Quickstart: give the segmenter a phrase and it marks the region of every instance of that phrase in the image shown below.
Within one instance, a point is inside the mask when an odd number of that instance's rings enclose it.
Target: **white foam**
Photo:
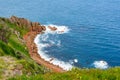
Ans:
[[[61,41],[60,40],[57,42],[57,46],[61,46]]]
[[[74,59],[74,62],[77,63],[78,61],[78,59]]]
[[[72,66],[74,63],[74,61],[73,60],[69,60],[69,62]]]
[[[38,48],[38,52],[41,57],[42,58],[46,61],[49,61],[50,63],[60,67],[63,69],[68,71],[69,70],[73,68],[73,67],[69,62],[65,62],[60,60],[56,58],[54,58],[51,56],[45,53],[46,52],[48,51],[44,51],[45,46],[46,47],[50,47],[52,45],[61,46],[61,41],[59,40],[55,41],[53,41],[57,39],[50,40],[49,37],[52,37],[48,35],[50,34],[54,34],[52,35],[57,34],[61,34],[66,33],[70,30],[65,26],[61,26],[53,25],[47,25],[49,26],[53,26],[57,28],[57,30],[56,31],[52,31],[48,28],[47,27],[45,33],[41,35],[42,34],[37,35],[34,41],[36,44]],[[49,43],[43,43],[40,41],[45,41]]]
[[[47,40],[49,36],[47,35],[43,36],[41,36],[42,38],[41,37],[42,41],[47,41]]]
[[[103,69],[107,69],[109,66],[107,62],[105,61],[94,61],[94,63],[93,64],[95,68]]]

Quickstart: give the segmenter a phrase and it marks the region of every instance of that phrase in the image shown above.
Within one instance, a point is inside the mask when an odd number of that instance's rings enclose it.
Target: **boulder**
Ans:
[[[53,31],[57,30],[57,28],[55,27],[49,26],[47,27]]]
[[[45,26],[41,26],[42,30],[45,31],[46,29],[46,27]]]

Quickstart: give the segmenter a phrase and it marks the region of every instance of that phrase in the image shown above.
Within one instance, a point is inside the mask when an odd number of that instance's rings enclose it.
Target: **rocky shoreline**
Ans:
[[[48,62],[41,58],[39,54],[38,55],[38,50],[36,44],[34,42],[35,37],[39,34],[43,34],[46,29],[46,27],[39,24],[41,23],[37,22],[32,22],[28,20],[23,18],[19,18],[15,16],[13,16],[10,18],[9,19],[10,22],[15,24],[20,27],[23,27],[24,29],[24,27],[28,29],[28,33],[26,35],[25,34],[23,38],[27,47],[29,51],[29,53],[32,59],[36,61],[38,64],[42,65],[55,72],[64,72],[64,70],[58,66],[56,66]],[[57,28],[49,26],[49,28],[53,31],[57,30]]]

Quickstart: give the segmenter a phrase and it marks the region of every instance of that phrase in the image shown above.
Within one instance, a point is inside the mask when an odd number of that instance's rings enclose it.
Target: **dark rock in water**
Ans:
[[[49,26],[47,27],[53,31],[58,30],[56,29],[58,28]]]
[[[45,26],[41,26],[42,30],[45,31],[46,29],[46,27]]]

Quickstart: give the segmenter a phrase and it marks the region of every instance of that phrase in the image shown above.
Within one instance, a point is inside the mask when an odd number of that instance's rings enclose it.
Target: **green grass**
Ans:
[[[13,34],[12,36],[11,34],[8,44],[10,46],[16,51],[21,52],[19,53],[24,53],[25,55],[29,56],[27,48],[26,48],[25,44],[21,43],[21,41],[19,41],[17,37],[15,37],[17,36]]]
[[[17,62],[23,65],[23,72],[24,74],[28,74],[29,72],[30,75],[43,74],[47,72],[47,68],[46,70],[44,67],[37,64],[36,64],[33,60],[29,59],[24,60],[26,59],[22,59]]]
[[[0,59],[0,78],[2,78],[3,69],[6,65],[4,61],[5,60]]]
[[[41,75],[42,74],[27,76],[26,75],[14,77],[9,79],[10,80],[120,80],[120,67],[114,67],[116,68],[111,68],[106,70],[94,69],[74,69],[71,71],[70,71],[63,73],[54,73],[52,72],[53,73],[48,73]]]
[[[8,56],[9,55],[16,58],[17,60],[18,58],[17,62],[18,64],[22,64],[23,66],[23,70],[22,68],[23,74],[27,75],[30,74],[28,75],[42,74],[46,72],[47,71],[44,67],[39,65],[32,60],[29,56],[28,51],[24,48],[25,46],[19,42],[18,43],[19,39],[18,41],[15,36],[12,35],[10,38],[9,42],[7,43],[9,44],[7,44],[0,40],[0,52],[1,56]],[[5,66],[5,64],[2,64],[2,66]],[[1,69],[1,65],[0,67]]]
[[[33,75],[29,76],[24,75],[20,76],[19,78],[19,76],[7,79],[10,80],[44,80],[42,76],[43,75],[39,75],[31,76]]]
[[[9,22],[8,20],[6,23],[8,25],[9,25],[10,28],[19,32],[20,32],[21,35],[20,35],[22,39],[23,35],[24,35],[29,31],[27,27],[18,27],[18,26],[14,24]]]
[[[53,73],[55,74],[51,73],[44,75],[44,80],[120,80],[120,68],[118,67],[114,68],[111,68],[106,70],[94,69],[74,69],[71,71],[64,73]],[[47,77],[48,76],[50,77]]]
[[[29,53],[28,54],[28,49],[26,47],[25,43],[22,43],[18,38],[16,34],[15,35],[13,31],[21,32],[20,33],[20,37],[22,40],[23,34],[24,36],[27,31],[26,29],[22,29],[21,27],[16,26],[16,25],[9,22],[5,22],[4,25],[1,26],[2,29],[4,26],[5,25],[7,25],[7,29],[8,28],[12,31],[8,32],[11,33],[10,37],[8,38],[8,42],[6,43],[0,40],[0,56],[4,56],[4,57],[6,56],[7,58],[8,55],[12,57],[16,58],[17,65],[18,64],[24,65],[23,66],[22,70],[23,74],[24,75],[42,74],[44,73],[48,70],[45,69],[45,67],[39,65],[31,59]],[[2,69],[3,68],[2,66],[6,67],[4,66],[6,66],[5,64],[1,64],[0,68]],[[0,72],[0,76],[1,75],[4,73]],[[2,63],[1,61],[0,63]],[[6,64],[8,64],[7,62]]]
[[[0,49],[1,53],[0,54],[2,55],[8,55],[15,56],[15,53],[13,49],[6,44],[0,40]],[[3,54],[3,53],[4,53],[5,54]]]

